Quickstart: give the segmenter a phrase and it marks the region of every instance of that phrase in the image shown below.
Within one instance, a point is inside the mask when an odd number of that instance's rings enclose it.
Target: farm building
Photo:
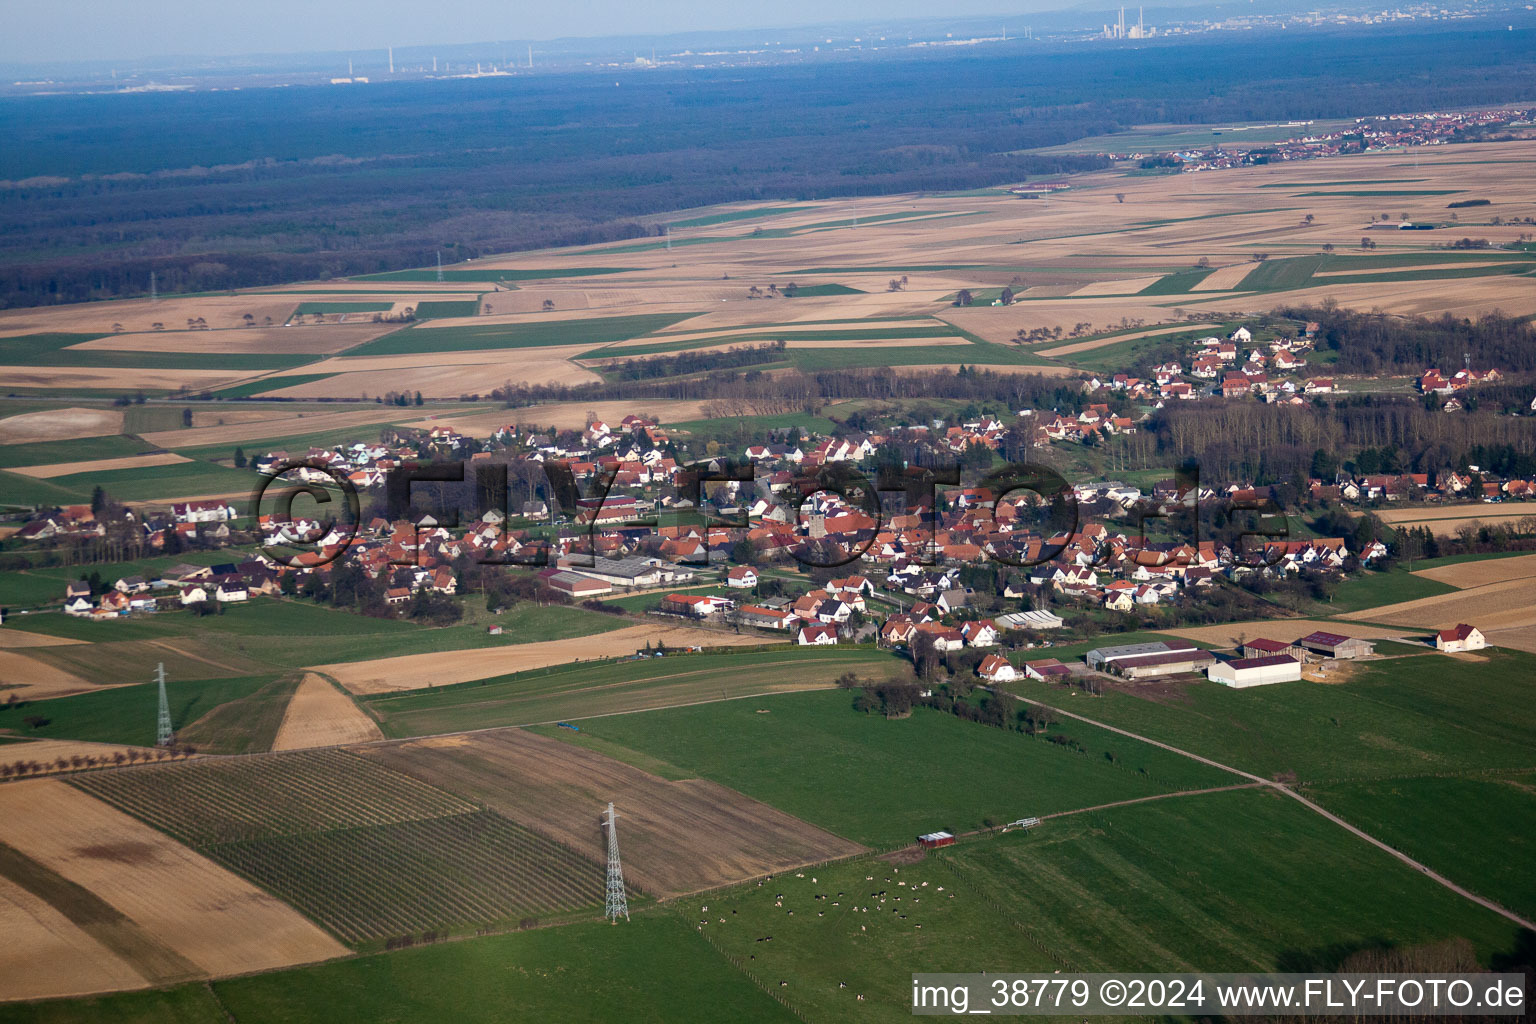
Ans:
[[[998,624],[1008,629],[1036,629],[1041,630],[1058,629],[1064,627],[1064,620],[1059,616],[1045,610],[1033,610],[1024,612],[1011,613],[997,617]]]
[[[565,569],[544,569],[538,575],[552,588],[580,599],[585,599],[613,592],[613,586],[606,581]]]
[[[1240,658],[1247,659],[1265,658],[1281,655],[1288,655],[1300,662],[1305,660],[1305,651],[1297,644],[1263,638],[1257,638],[1243,643],[1239,649]]]
[[[742,605],[739,610],[739,618],[742,625],[771,629],[787,629],[796,621],[796,617],[792,612],[753,605]]]
[[[1115,646],[1092,649],[1086,653],[1085,660],[1089,668],[1099,671],[1108,671],[1108,666],[1118,660],[1130,657],[1159,653],[1165,653],[1175,650],[1165,642],[1155,641],[1151,642]]]
[[[1319,631],[1303,637],[1296,641],[1296,645],[1304,650],[1341,660],[1346,660],[1368,656],[1374,653],[1374,645],[1367,641]]]
[[[1024,663],[1023,667],[1026,677],[1038,681],[1061,681],[1071,677],[1071,668],[1055,659],[1043,659]]]
[[[1487,645],[1484,635],[1476,627],[1463,623],[1451,629],[1438,631],[1435,638],[1435,645],[1437,650],[1448,653],[1478,650],[1484,649]]]
[[[1121,657],[1110,662],[1106,665],[1106,671],[1134,680],[1162,677],[1190,673],[1204,670],[1216,660],[1211,653],[1202,649],[1188,648]]]
[[[983,658],[977,669],[977,673],[980,678],[988,682],[1005,682],[1017,680],[1020,672],[1002,655],[993,654]]]
[[[666,613],[698,618],[704,618],[735,607],[731,599],[716,596],[669,594],[660,601],[659,610]]]
[[[1241,688],[1300,680],[1301,663],[1290,654],[1276,654],[1268,656],[1243,658],[1214,663],[1208,667],[1207,676],[1210,680],[1234,688]]]
[[[918,842],[923,848],[932,849],[952,845],[956,842],[954,835],[947,831],[938,831],[924,834],[917,837]]]

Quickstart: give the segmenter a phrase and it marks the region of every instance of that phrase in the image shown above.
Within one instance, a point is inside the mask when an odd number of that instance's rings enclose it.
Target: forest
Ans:
[[[161,292],[214,290],[394,270],[506,251],[637,237],[660,230],[666,212],[725,202],[968,189],[1103,166],[1099,156],[1047,156],[1027,151],[1144,123],[1335,117],[1527,99],[1536,66],[1530,33],[1474,21],[1457,27],[1275,33],[1234,42],[1215,36],[1121,48],[978,51],[752,68],[565,74],[504,79],[119,95],[10,96],[0,104],[0,308],[145,294],[154,271]]]

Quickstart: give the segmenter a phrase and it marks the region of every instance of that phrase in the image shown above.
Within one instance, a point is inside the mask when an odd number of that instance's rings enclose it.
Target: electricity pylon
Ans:
[[[158,684],[158,713],[156,746],[161,747],[169,747],[173,741],[173,734],[167,694],[165,685],[166,681],[163,663],[158,664],[156,676]]]
[[[603,824],[607,831],[608,841],[607,886],[605,917],[616,923],[621,914],[627,922],[629,918],[626,892],[624,884],[616,831],[616,813],[613,805],[610,801]]]

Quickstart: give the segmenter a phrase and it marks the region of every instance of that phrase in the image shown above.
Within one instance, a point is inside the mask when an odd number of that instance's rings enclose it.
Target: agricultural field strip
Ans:
[[[170,784],[154,773],[100,773],[74,780],[77,786],[266,887],[353,944],[427,928],[516,919],[590,905],[601,899],[600,873],[597,864],[544,835],[418,779],[359,756],[334,750],[207,759],[198,765],[205,771],[168,773]]]
[[[1184,749],[1036,700],[1020,696],[1018,700],[1027,704],[1048,709],[1054,713],[1142,742],[1250,780],[1260,786],[1273,789],[1290,797],[1309,809],[1361,839],[1375,846],[1449,890],[1500,915],[1523,928],[1536,931],[1536,925],[1493,901],[1473,893],[1404,853],[1355,826],[1317,804],[1288,786],[1221,763]]]

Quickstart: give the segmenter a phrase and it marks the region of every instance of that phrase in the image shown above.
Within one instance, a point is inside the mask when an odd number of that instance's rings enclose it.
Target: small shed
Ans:
[[[925,848],[930,849],[953,845],[956,837],[948,831],[937,831],[921,835],[917,837],[919,845]]]

